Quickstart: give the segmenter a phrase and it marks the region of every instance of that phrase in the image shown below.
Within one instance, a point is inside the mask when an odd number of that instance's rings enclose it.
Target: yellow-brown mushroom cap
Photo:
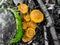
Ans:
[[[30,38],[34,37],[34,36],[36,33],[34,29],[32,28],[28,28],[26,31],[26,36]]]
[[[37,23],[41,23],[43,21],[44,17],[43,13],[39,10],[34,10],[30,13],[30,17],[33,22]]]
[[[22,40],[24,43],[28,42],[33,38],[29,38],[24,35],[22,38]]]
[[[29,15],[25,15],[24,18],[24,20],[28,22],[29,20],[30,22],[30,16]]]
[[[25,4],[22,4],[18,5],[18,10],[20,11],[24,14],[28,12],[28,6]]]
[[[37,25],[37,24],[31,21],[29,22],[27,22],[27,27],[31,28],[36,29]]]
[[[22,26],[24,30],[27,29],[27,24],[24,20],[24,22],[22,22]]]

